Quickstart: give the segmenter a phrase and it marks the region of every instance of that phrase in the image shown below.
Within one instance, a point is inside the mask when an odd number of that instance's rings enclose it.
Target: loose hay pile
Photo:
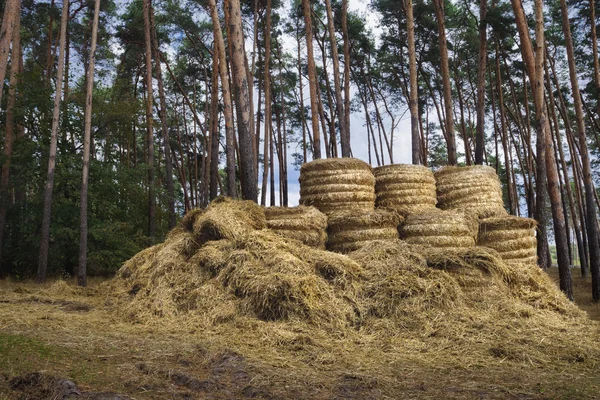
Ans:
[[[492,248],[498,252],[505,263],[512,265],[526,264],[535,267],[537,266],[537,256],[536,221],[532,219],[513,216],[505,216],[507,217],[489,218],[480,220],[478,245]]]
[[[408,216],[399,228],[400,238],[410,244],[417,245],[428,248],[451,249],[475,247],[475,239],[473,233],[473,224],[469,217],[461,212],[436,210],[421,214],[416,214]]]
[[[327,216],[320,212],[315,207],[299,206],[297,207],[270,207],[265,209],[266,223],[268,228],[282,237],[298,240],[309,246],[324,249],[327,239],[327,235],[326,231],[327,225]]]
[[[405,224],[412,237],[420,237],[441,247],[425,249],[397,240],[372,240],[346,256],[305,246],[297,241],[285,239],[265,229],[234,229],[234,234],[222,232],[229,225],[217,217],[240,211],[239,202],[221,201],[195,217],[192,227],[202,226],[208,214],[217,230],[212,235],[222,238],[198,244],[197,231],[175,230],[164,243],[143,251],[127,262],[110,285],[107,297],[116,314],[137,322],[168,326],[172,329],[195,332],[245,354],[250,353],[267,363],[321,370],[322,366],[353,365],[364,361],[369,375],[389,377],[388,368],[401,359],[427,363],[442,358],[454,366],[465,365],[491,366],[503,361],[519,363],[519,367],[560,362],[566,357],[579,359],[579,354],[593,369],[600,352],[591,341],[580,342],[580,333],[589,329],[582,314],[537,267],[506,265],[494,250],[476,247],[465,220],[457,214],[439,211],[438,215]],[[454,241],[449,245],[439,238],[439,232],[465,239],[463,249]]]
[[[327,246],[329,250],[342,253],[354,251],[374,241],[388,240],[394,240],[398,239],[398,233],[397,228],[402,219],[398,214],[382,210],[376,210],[372,211],[341,211],[330,214],[328,222],[328,241]]]
[[[417,214],[428,211],[435,208],[437,202],[436,195],[436,184],[433,172],[424,166],[404,164],[398,164],[374,168],[373,172],[376,179],[376,207],[394,210],[404,216],[411,214]]]
[[[468,211],[480,218],[508,215],[503,205],[501,183],[494,169],[488,166],[480,165],[460,167],[450,166],[441,169],[435,173],[437,191],[438,207],[445,210],[452,210],[456,209]]]
[[[375,201],[375,179],[372,173],[370,165],[361,160],[350,158],[341,158],[337,159],[320,159],[302,165],[300,173],[300,204],[314,206],[326,215],[336,211],[351,210],[360,210],[369,211],[374,209]]]

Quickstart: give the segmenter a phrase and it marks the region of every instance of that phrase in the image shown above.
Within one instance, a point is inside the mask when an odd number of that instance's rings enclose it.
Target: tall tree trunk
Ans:
[[[162,72],[160,52],[157,36],[154,15],[154,9],[150,5],[150,21],[152,36],[152,40],[156,70],[156,76],[158,84],[159,93],[161,126],[164,144],[166,175],[166,181],[168,201],[168,224],[169,230],[174,228],[176,225],[175,202],[175,198],[173,178],[173,169],[171,157],[169,132],[166,111],[166,98],[162,76]],[[193,188],[191,193],[194,193]]]
[[[253,136],[252,119],[250,103],[251,101],[245,58],[243,27],[239,0],[225,0],[225,5],[228,10],[229,21],[228,22],[229,29],[230,57],[232,65],[232,76],[234,84],[236,96],[236,103],[239,109],[237,124],[239,139],[240,165],[242,188],[242,196],[244,199],[257,201],[258,195],[257,176],[255,170],[255,164],[253,148]]]
[[[544,44],[544,33],[543,0],[535,0],[536,39],[534,92],[538,134],[544,138],[545,157],[548,188],[554,225],[555,240],[560,277],[560,288],[572,301],[573,297],[571,282],[571,276],[568,255],[568,244],[566,236],[565,218],[563,212],[561,195],[559,190],[558,173],[554,157],[553,146],[550,134],[549,123],[546,116],[544,97],[544,70],[543,66],[545,53]]]
[[[146,111],[148,162],[148,236],[154,239],[156,231],[156,204],[154,182],[154,146],[153,123],[153,88],[152,77],[153,73],[152,68],[152,53],[150,19],[150,14],[151,0],[143,0],[145,43],[146,84]]]
[[[440,52],[440,62],[442,79],[445,113],[446,138],[448,154],[448,165],[457,165],[456,145],[455,142],[453,114],[453,109],[449,65],[445,26],[444,0],[433,0],[438,28],[438,36]]]
[[[345,111],[343,107],[343,101],[341,91],[340,74],[340,70],[338,54],[337,41],[335,35],[332,9],[330,0],[325,0],[326,5],[329,36],[331,44],[331,48],[333,63],[334,84],[336,101],[336,109],[338,116],[340,131],[340,137],[342,157],[350,157],[351,148],[350,147],[350,136],[348,127],[346,125]]]
[[[209,128],[210,130],[210,174],[209,197],[211,201],[218,196],[219,159],[219,141],[220,137],[219,133],[218,114],[218,108],[219,104],[218,93],[219,65],[218,44],[213,50],[212,76],[211,83],[210,110]]]
[[[409,98],[409,107],[411,118],[412,162],[414,165],[424,164],[424,160],[420,159],[422,154],[419,127],[418,94],[417,69],[416,58],[413,7],[413,0],[405,0],[406,19],[407,29],[407,40],[409,63],[409,79],[410,83]]]
[[[308,73],[310,93],[311,115],[313,134],[313,159],[321,159],[321,143],[319,131],[319,124],[318,105],[317,92],[316,71],[313,48],[312,17],[311,6],[309,0],[302,0],[302,5],[305,24],[306,36],[308,67]]]
[[[234,133],[233,107],[231,99],[231,94],[229,78],[226,59],[225,46],[218,15],[215,0],[209,0],[209,6],[213,25],[213,29],[216,45],[214,51],[218,51],[219,63],[219,70],[221,81],[221,86],[223,97],[226,137],[226,156],[227,182],[227,192],[230,197],[237,197],[235,157],[234,141],[235,131]]]
[[[343,37],[344,59],[344,112],[345,124],[348,136],[348,142],[351,143],[350,134],[350,66],[351,62],[350,55],[350,43],[347,24],[348,6],[348,0],[342,0],[342,5],[341,24]],[[350,148],[351,153],[351,145]]]
[[[15,23],[15,14],[20,13],[20,0],[7,0],[5,5],[4,16],[3,14],[2,24],[0,28],[0,104],[1,104],[4,82],[6,74],[8,59]]]
[[[273,175],[272,164],[272,160],[269,165],[269,158],[272,157],[272,144],[269,146],[271,140],[272,124],[272,110],[271,87],[270,58],[271,60],[271,0],[267,0],[266,7],[266,24],[264,33],[265,41],[264,81],[265,105],[264,149],[263,154],[264,160],[262,182],[261,201],[261,205],[266,206],[266,200],[267,182],[269,170],[269,166],[271,166],[271,172]],[[273,206],[274,199],[271,199],[271,206]],[[273,184],[270,190],[274,193]],[[274,180],[272,176],[272,181]]]
[[[80,200],[80,244],[79,257],[78,280],[78,286],[87,286],[87,235],[88,231],[87,216],[88,192],[88,185],[90,154],[91,131],[92,115],[92,102],[95,62],[95,55],[97,40],[98,23],[100,10],[100,0],[95,0],[95,5],[92,29],[91,46],[90,50],[86,84],[86,90],[84,139],[83,144],[83,165],[82,182]]]
[[[593,182],[588,150],[582,104],[577,74],[567,6],[565,0],[560,0],[560,5],[562,17],[562,26],[566,44],[569,69],[569,73],[575,109],[583,176],[586,205],[587,203],[586,217],[590,259],[590,269],[592,277],[592,293],[594,301],[600,301],[600,235],[598,230],[597,215],[595,204]]]
[[[480,0],[479,29],[479,58],[477,80],[477,114],[476,137],[475,164],[479,165],[483,164],[485,148],[485,90],[485,77],[487,54],[487,25],[486,21],[487,7],[487,0]]]
[[[45,187],[42,225],[36,282],[40,283],[45,282],[47,271],[49,244],[52,197],[54,182],[57,146],[57,138],[61,100],[61,92],[64,73],[65,53],[66,31],[69,9],[69,0],[64,0],[63,4],[61,20],[60,45],[55,98],[54,103],[49,154],[47,178]]]
[[[14,109],[16,104],[18,79],[21,55],[20,28],[20,13],[15,13],[14,30],[12,43],[11,64],[8,97],[6,113],[6,124],[4,148],[4,152],[5,160],[1,168],[0,189],[0,266],[2,263],[4,231],[8,206],[9,206],[9,191],[8,191],[10,175],[10,164],[15,136],[15,116]],[[18,7],[20,10],[20,0],[18,0]]]

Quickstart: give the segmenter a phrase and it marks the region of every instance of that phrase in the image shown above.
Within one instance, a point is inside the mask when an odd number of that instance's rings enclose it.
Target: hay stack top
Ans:
[[[428,168],[422,165],[404,164],[394,164],[373,168],[373,173],[377,181],[377,185],[382,185],[397,183],[415,183],[419,182],[427,184],[427,183],[435,185],[435,178],[432,171]]]
[[[439,207],[446,210],[451,209],[467,210],[475,213],[479,218],[494,217],[507,215],[503,202],[501,183],[494,169],[488,166],[482,165],[460,167],[454,166],[445,167],[437,171],[435,175]]]
[[[503,217],[493,217],[480,220],[480,230],[484,232],[490,230],[499,230],[522,229],[534,229],[537,225],[537,221],[533,220],[535,219],[513,216],[507,216]]]
[[[341,230],[362,229],[369,227],[386,226],[398,226],[403,221],[402,217],[395,213],[382,210],[371,211],[358,213],[345,211],[331,213],[328,219],[328,228],[330,232]]]
[[[371,172],[372,168],[369,164],[359,159],[353,158],[329,158],[327,159],[320,159],[305,163],[301,167],[301,174],[314,171],[343,170],[362,170]]]

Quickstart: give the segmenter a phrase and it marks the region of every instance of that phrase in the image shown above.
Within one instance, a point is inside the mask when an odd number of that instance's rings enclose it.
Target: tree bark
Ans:
[[[269,160],[272,156],[273,150],[270,144],[272,133],[272,110],[271,87],[270,58],[271,60],[271,0],[267,0],[266,5],[266,22],[264,34],[265,40],[264,78],[265,113],[264,142],[263,157],[264,159],[262,181],[261,200],[261,206],[266,206],[266,196],[269,168],[271,168],[271,173],[273,176],[272,159],[269,165]],[[272,184],[271,191],[274,197],[274,188]],[[271,206],[273,206],[274,199],[271,199]],[[275,180],[272,175],[272,182]]]
[[[350,136],[348,127],[346,125],[345,111],[343,105],[343,100],[341,92],[340,71],[337,43],[335,35],[332,9],[330,0],[325,0],[325,5],[326,5],[329,36],[331,44],[331,48],[333,63],[334,86],[336,101],[336,108],[340,130],[340,138],[342,157],[350,157],[351,150],[350,145]]]
[[[316,72],[313,49],[312,16],[311,18],[312,10],[309,0],[302,0],[302,5],[305,24],[306,36],[308,68],[309,87],[310,91],[311,118],[313,133],[313,159],[321,159],[321,142],[320,138],[317,91]]]
[[[409,107],[411,118],[412,164],[418,165],[425,163],[421,158],[422,153],[421,146],[419,127],[418,94],[417,69],[415,43],[415,32],[413,10],[413,0],[405,0],[406,19],[407,29],[407,40],[409,63],[409,79],[410,83],[409,98]]]
[[[2,24],[0,28],[0,105],[2,98],[3,90],[9,55],[15,23],[15,14],[20,13],[20,0],[7,0],[5,5],[4,16],[3,14]]]
[[[154,145],[153,122],[153,108],[152,55],[150,19],[150,4],[151,0],[143,0],[144,23],[145,43],[146,85],[146,122],[147,126],[148,174],[148,236],[154,239],[156,231],[156,204],[154,182]]]
[[[6,124],[4,148],[4,152],[5,160],[1,168],[0,189],[0,266],[2,263],[4,231],[7,212],[9,205],[9,191],[8,191],[10,176],[10,166],[15,136],[15,116],[14,109],[16,104],[18,79],[21,55],[20,26],[20,12],[14,14],[14,31],[12,41],[11,66],[10,72],[8,96],[6,114]],[[18,0],[18,9],[20,9],[20,0]]]
[[[54,103],[50,145],[47,176],[44,194],[42,227],[41,234],[36,281],[39,283],[45,282],[47,271],[49,244],[52,197],[56,162],[57,138],[61,100],[61,92],[64,75],[65,53],[66,31],[69,9],[69,0],[64,0],[61,19],[60,46],[55,98]]]
[[[487,54],[487,24],[486,20],[487,8],[487,0],[480,0],[479,43],[479,59],[477,79],[477,114],[476,137],[475,160],[475,164],[479,165],[483,164],[485,148],[485,85],[486,81],[485,77]],[[501,99],[500,101],[501,108],[503,105]]]
[[[234,84],[236,97],[236,103],[239,108],[237,124],[239,140],[240,163],[240,167],[242,187],[242,198],[257,202],[258,196],[257,176],[255,170],[255,164],[253,148],[252,123],[250,89],[248,83],[248,74],[246,68],[244,45],[243,27],[239,0],[225,0],[225,6],[228,10],[229,21],[227,21],[229,28],[230,59],[232,64],[232,76]]]
[[[168,224],[169,230],[173,229],[176,225],[175,202],[175,198],[173,178],[173,169],[171,157],[169,132],[166,111],[166,98],[162,76],[162,72],[160,52],[157,36],[154,14],[154,9],[150,5],[150,23],[152,35],[152,41],[154,53],[154,57],[156,68],[156,76],[158,84],[160,107],[161,128],[163,137],[164,145],[165,162],[166,172],[166,182],[168,201]],[[192,193],[196,192],[192,188]]]
[[[570,78],[575,110],[581,160],[586,204],[587,204],[586,217],[590,259],[590,270],[592,277],[592,290],[593,300],[596,302],[600,301],[600,235],[598,230],[597,215],[595,204],[593,182],[587,143],[583,109],[579,87],[572,39],[567,6],[565,0],[560,0],[560,5],[562,17],[562,27],[566,44]]]
[[[83,165],[82,182],[80,200],[80,244],[79,257],[78,280],[78,286],[87,286],[87,236],[88,232],[87,215],[88,193],[88,185],[90,154],[91,131],[92,115],[92,102],[94,78],[95,60],[95,55],[97,40],[98,23],[100,10],[100,0],[95,0],[94,16],[92,28],[91,46],[90,50],[86,84],[86,95],[84,123],[83,160]]]
[[[448,154],[448,165],[457,165],[456,145],[455,142],[453,114],[453,109],[451,87],[449,68],[448,52],[447,45],[445,27],[444,0],[433,0],[438,28],[438,36],[440,52],[440,62],[442,79],[445,113],[446,138]]]
[[[350,152],[351,152],[351,148],[350,144],[351,140],[350,127],[350,66],[351,62],[350,55],[350,42],[347,23],[348,7],[348,0],[342,0],[342,5],[341,24],[343,37],[344,57],[344,116],[345,120],[344,123],[346,127]]]

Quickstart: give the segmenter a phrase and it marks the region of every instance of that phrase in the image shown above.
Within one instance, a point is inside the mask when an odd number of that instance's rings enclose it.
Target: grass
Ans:
[[[84,291],[64,284],[59,292],[50,284],[40,287],[32,283],[0,282],[0,399],[16,399],[18,394],[11,391],[8,378],[36,371],[73,380],[84,390],[106,391],[125,394],[137,399],[198,398],[459,398],[563,398],[567,399],[596,398],[600,389],[597,362],[575,352],[569,358],[548,362],[512,351],[510,345],[490,348],[488,356],[471,358],[459,337],[455,344],[432,331],[425,340],[415,337],[386,338],[380,348],[373,348],[368,343],[379,340],[367,332],[348,338],[330,338],[326,341],[301,331],[292,334],[279,323],[268,323],[268,330],[253,331],[246,326],[217,326],[210,331],[195,331],[193,327],[159,326],[126,323],[105,306],[106,298],[99,293],[100,280],[95,280]],[[224,341],[224,329],[235,329],[237,334]]]

